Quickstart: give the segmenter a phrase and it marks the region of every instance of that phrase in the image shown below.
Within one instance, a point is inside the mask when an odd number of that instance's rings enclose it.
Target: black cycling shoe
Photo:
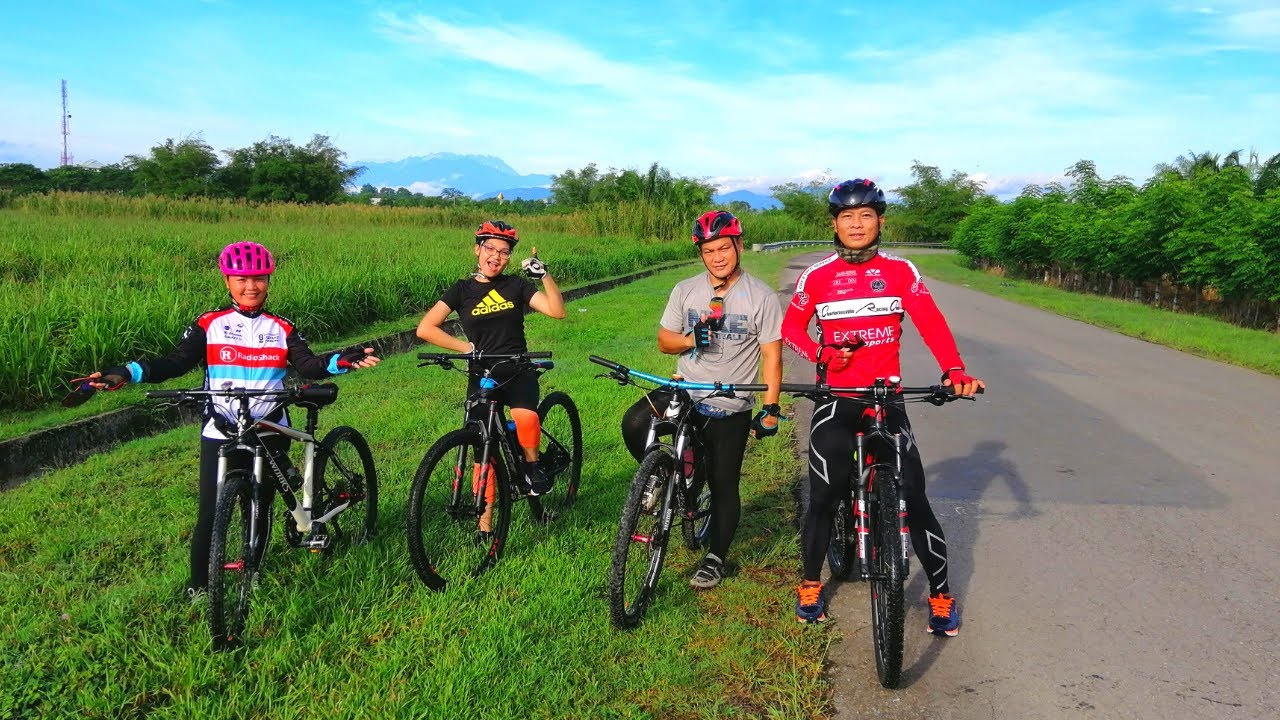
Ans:
[[[723,579],[726,573],[723,561],[714,554],[708,553],[704,558],[690,581],[690,587],[701,590],[708,590],[717,586]]]
[[[550,492],[554,484],[553,480],[546,475],[538,462],[527,463],[525,480],[529,487],[529,494],[532,496],[539,496]]]

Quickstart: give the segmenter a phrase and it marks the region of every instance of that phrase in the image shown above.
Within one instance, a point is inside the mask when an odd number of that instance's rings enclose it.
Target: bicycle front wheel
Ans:
[[[367,442],[359,432],[343,425],[330,431],[321,442],[316,485],[317,490],[316,515],[321,517],[338,511],[326,521],[326,529],[333,543],[349,540],[352,545],[364,544],[373,536],[377,519],[378,505],[376,469]],[[340,520],[344,520],[346,527],[340,526]]]
[[[536,521],[544,523],[550,522],[572,506],[576,500],[583,461],[581,420],[577,409],[571,398],[565,392],[553,392],[544,397],[539,406],[538,411],[541,427],[541,437],[539,451],[539,463],[546,475],[554,481],[554,486],[550,493],[528,499]]]
[[[249,601],[257,566],[257,558],[250,543],[252,523],[252,485],[248,474],[240,470],[227,473],[223,479],[216,505],[211,538],[208,577],[208,622],[215,650],[232,649],[241,643],[249,608]],[[264,546],[270,538],[262,537],[257,541]]]
[[[633,479],[622,512],[613,552],[608,590],[611,621],[619,629],[631,629],[639,624],[653,598],[665,557],[670,518],[669,507],[674,492],[667,492],[668,484],[676,482],[673,457],[664,450],[653,450],[645,457]]]
[[[427,451],[413,479],[407,515],[407,536],[410,559],[420,579],[433,590],[443,591],[449,583],[480,575],[499,561],[505,545],[511,514],[511,495],[508,471],[499,454],[495,453],[482,468],[483,440],[475,429],[461,429],[446,434]]]
[[[873,477],[873,489],[869,495],[869,516],[872,542],[871,577],[872,632],[878,678],[885,688],[895,688],[900,680],[904,645],[904,616],[905,550],[899,499],[901,491],[895,471],[886,467],[876,467]]]

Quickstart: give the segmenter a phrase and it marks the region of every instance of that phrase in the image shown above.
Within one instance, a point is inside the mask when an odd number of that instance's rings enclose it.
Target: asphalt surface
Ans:
[[[832,628],[813,631],[838,633],[828,673],[835,689],[835,717],[952,718],[1280,718],[1280,441],[1280,379],[1195,357],[934,280],[929,287],[952,327],[970,371],[987,382],[989,391],[976,402],[910,406],[913,427],[924,456],[930,498],[948,538],[951,587],[961,603],[962,627],[957,638],[937,638],[925,633],[927,584],[915,558],[907,587],[908,609],[904,681],[897,691],[879,687],[872,656],[867,587],[861,583],[833,584]],[[902,341],[905,383],[932,384],[939,369],[910,326]],[[783,275],[779,302],[787,303],[796,276],[823,252],[797,258]],[[812,381],[812,367],[784,348],[788,381]],[[798,402],[797,429],[805,431],[810,405]]]

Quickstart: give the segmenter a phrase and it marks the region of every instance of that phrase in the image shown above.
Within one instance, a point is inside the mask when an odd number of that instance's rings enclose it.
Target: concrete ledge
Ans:
[[[198,421],[199,413],[189,409],[162,408],[146,402],[0,442],[0,490],[6,490],[53,468],[70,466],[125,441],[149,436]],[[569,302],[621,286],[665,270],[688,265],[687,261],[668,263],[645,270],[605,279],[562,291],[565,301]],[[422,344],[415,334],[416,328],[395,333],[349,346],[373,347],[380,356],[406,352]],[[455,321],[450,321],[443,327],[454,335],[461,335],[461,326]],[[296,375],[290,370],[285,382],[296,380]]]

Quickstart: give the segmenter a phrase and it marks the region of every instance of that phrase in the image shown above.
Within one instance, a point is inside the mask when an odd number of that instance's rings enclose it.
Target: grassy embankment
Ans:
[[[796,471],[789,435],[750,444],[744,480],[744,517],[733,555],[742,570],[714,592],[697,594],[685,584],[698,556],[680,548],[671,553],[655,605],[639,632],[621,633],[608,625],[604,585],[617,516],[634,463],[621,447],[617,418],[638,392],[594,378],[589,352],[661,373],[673,363],[654,349],[653,330],[671,284],[691,271],[682,269],[573,303],[566,321],[530,318],[531,346],[556,350],[558,366],[543,379],[543,391],[569,389],[584,413],[586,462],[580,504],[563,521],[545,529],[530,526],[521,505],[505,558],[491,573],[439,595],[417,582],[403,549],[404,505],[410,477],[427,445],[456,423],[463,389],[461,375],[416,367],[411,353],[392,357],[375,370],[342,378],[343,396],[321,419],[325,427],[353,424],[370,438],[381,475],[380,536],[331,560],[274,546],[252,616],[245,650],[213,655],[201,611],[180,600],[195,505],[195,430],[187,427],[132,443],[8,492],[0,509],[0,716],[85,717],[297,716],[486,718],[527,717],[817,717],[828,696],[820,675],[831,632],[795,625],[790,606],[797,554],[790,484]],[[748,267],[773,280],[786,257],[748,255]]]
[[[963,285],[983,292],[1200,356],[1237,365],[1273,375],[1280,375],[1280,334],[1241,328],[1215,319],[1158,309],[1109,297],[1070,292],[1026,281],[1011,279],[970,269],[962,256],[946,254],[911,254],[911,260],[927,275],[949,283]]]

